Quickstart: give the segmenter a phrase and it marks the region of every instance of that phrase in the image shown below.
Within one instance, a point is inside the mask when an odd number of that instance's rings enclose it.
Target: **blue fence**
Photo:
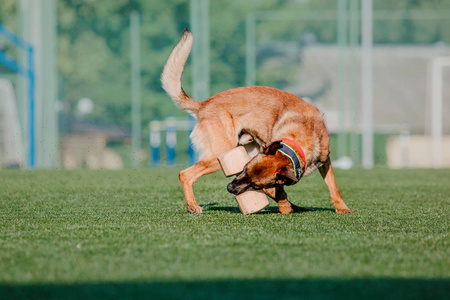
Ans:
[[[27,67],[23,66],[20,64],[13,58],[0,49],[0,64],[2,64],[14,72],[18,73],[26,77],[28,82],[28,95],[27,93],[28,102],[28,169],[35,169],[35,91],[35,83],[34,60],[34,51],[33,46],[22,39],[12,31],[5,27],[0,22],[0,36],[4,37],[8,41],[17,47],[25,51],[27,55]]]
[[[161,161],[161,149],[163,145],[162,140],[162,132],[165,131],[165,142],[164,146],[165,150],[165,160],[166,158],[165,166],[170,167],[174,167],[176,163],[177,151],[176,152],[178,140],[177,137],[177,132],[182,131],[188,131],[189,135],[192,131],[196,123],[195,118],[191,117],[187,120],[178,120],[173,116],[169,116],[163,121],[156,119],[152,120],[149,125],[150,129],[149,144],[150,142],[150,166],[156,168],[162,166]],[[191,139],[188,140],[187,150],[189,166],[195,164],[197,160],[197,155],[194,149],[193,150]]]

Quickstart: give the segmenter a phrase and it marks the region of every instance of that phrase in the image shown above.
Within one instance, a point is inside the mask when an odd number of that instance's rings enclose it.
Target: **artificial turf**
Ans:
[[[450,170],[389,170],[385,169],[336,171],[337,181],[346,203],[355,213],[351,215],[335,215],[326,186],[317,172],[287,190],[290,200],[298,205],[309,207],[312,211],[287,215],[279,214],[275,203],[256,215],[242,215],[233,197],[223,189],[230,180],[219,173],[201,178],[194,187],[198,203],[204,206],[204,214],[187,214],[177,170],[157,169],[113,171],[54,171],[46,170],[30,171],[10,170],[0,171],[0,299],[237,299],[361,298],[378,299],[448,299],[450,295],[450,256],[449,239],[450,203]]]

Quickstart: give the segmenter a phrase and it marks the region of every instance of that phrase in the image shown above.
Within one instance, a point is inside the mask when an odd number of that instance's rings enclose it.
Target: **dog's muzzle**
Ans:
[[[236,179],[227,185],[227,188],[228,192],[233,194],[237,196],[246,191],[250,186],[250,184],[236,183]]]
[[[232,183],[230,183],[227,185],[227,189],[229,193],[236,194],[236,191]]]

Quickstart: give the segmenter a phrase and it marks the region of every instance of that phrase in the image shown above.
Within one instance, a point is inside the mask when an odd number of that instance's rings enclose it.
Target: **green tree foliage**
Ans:
[[[5,25],[9,27],[12,31],[17,31],[18,27],[17,26],[16,4],[16,0],[2,0],[0,3],[0,22]]]
[[[3,25],[8,27],[11,30],[17,32],[18,26],[17,22],[16,7],[16,0],[2,0],[0,3],[0,21]],[[11,44],[7,43],[4,38],[0,36],[0,50],[4,51],[8,55],[13,58],[18,59],[18,53]],[[0,75],[8,73],[12,72],[4,66],[0,64]]]

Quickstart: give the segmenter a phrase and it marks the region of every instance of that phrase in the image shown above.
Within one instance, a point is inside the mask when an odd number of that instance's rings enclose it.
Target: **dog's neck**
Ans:
[[[301,178],[305,170],[306,162],[305,155],[301,147],[294,141],[290,139],[284,138],[281,143],[278,151],[289,158],[292,162],[296,178],[299,179]]]

